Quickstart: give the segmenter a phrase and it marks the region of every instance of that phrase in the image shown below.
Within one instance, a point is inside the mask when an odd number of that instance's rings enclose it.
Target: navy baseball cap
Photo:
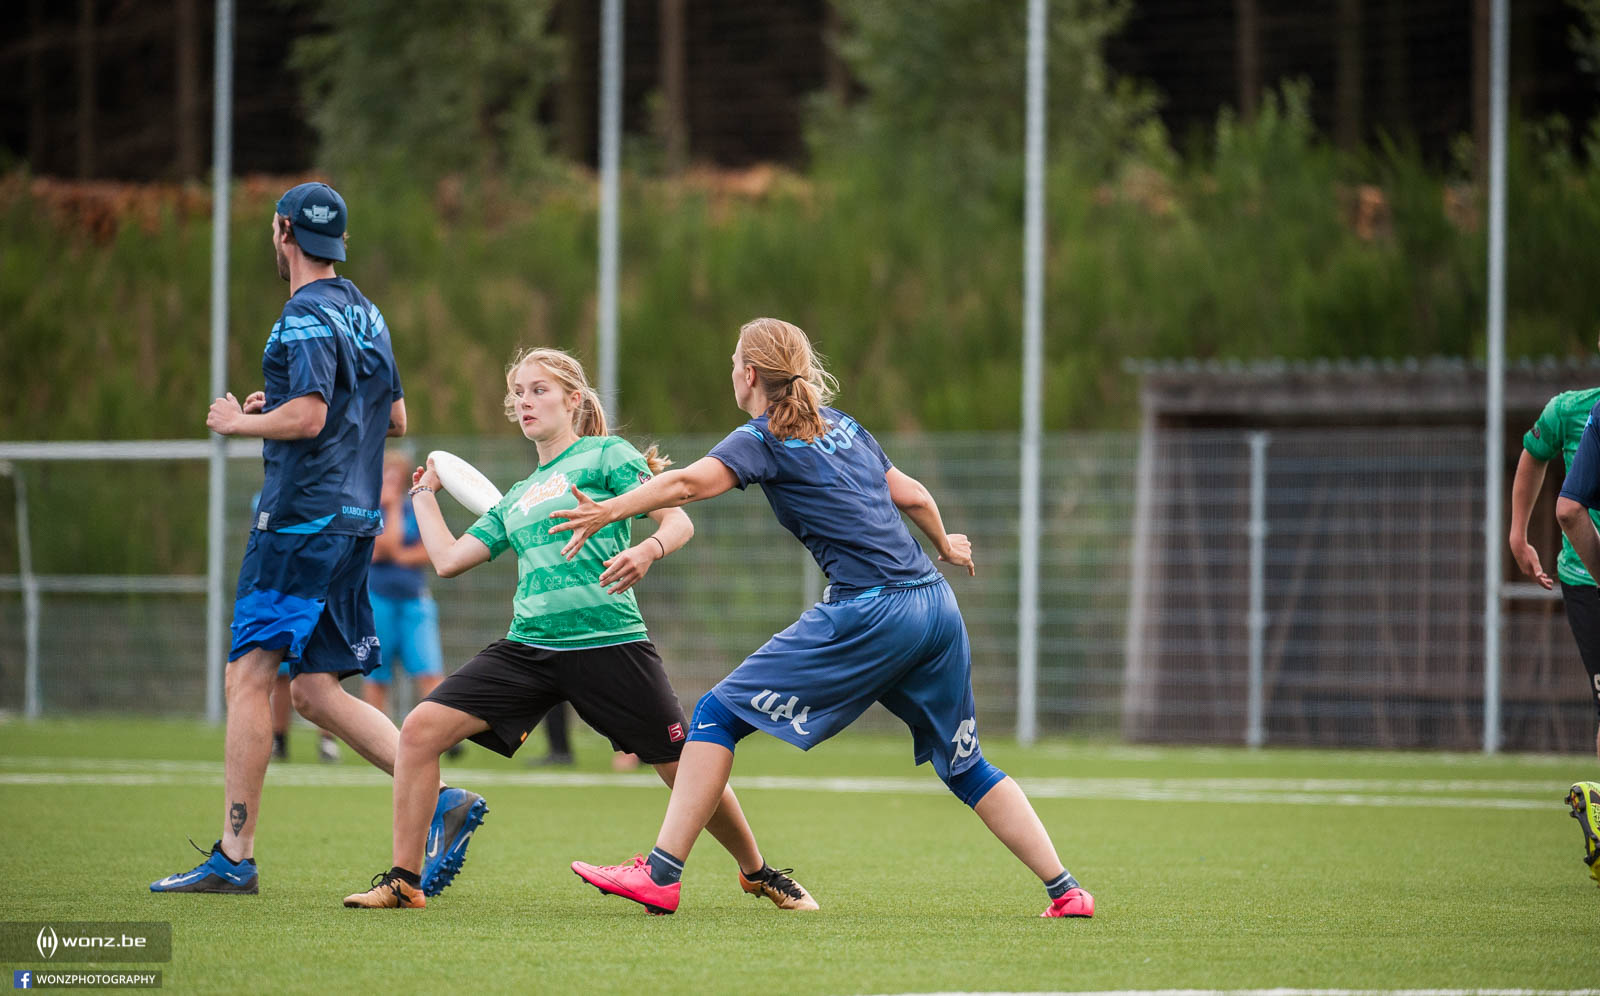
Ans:
[[[295,186],[282,195],[275,206],[277,214],[290,219],[297,244],[309,255],[341,262],[346,259],[343,237],[347,227],[347,211],[345,202],[339,193],[325,183],[307,182]]]

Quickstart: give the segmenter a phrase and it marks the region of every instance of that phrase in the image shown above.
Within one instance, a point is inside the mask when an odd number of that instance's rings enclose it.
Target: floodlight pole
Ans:
[[[619,206],[618,183],[621,131],[621,56],[623,28],[621,0],[604,0],[601,25],[600,145],[598,316],[598,392],[609,419],[615,424],[618,417],[617,377],[618,212]]]
[[[1502,555],[1506,538],[1502,510],[1504,476],[1505,241],[1506,209],[1506,143],[1508,32],[1507,0],[1491,0],[1488,261],[1485,568],[1484,645],[1484,716],[1483,749],[1486,754],[1496,754],[1501,744],[1501,637]]]
[[[1033,744],[1037,734],[1038,587],[1040,520],[1040,469],[1042,428],[1043,298],[1045,125],[1046,0],[1029,0],[1028,19],[1026,134],[1026,184],[1024,250],[1024,321],[1022,379],[1021,499],[1019,515],[1018,670],[1016,733],[1020,744]]]
[[[217,0],[215,34],[214,136],[211,295],[211,393],[214,398],[226,394],[228,284],[233,88],[234,0]],[[207,549],[206,670],[206,718],[211,724],[223,720],[223,604],[224,520],[227,452],[227,439],[213,432],[209,462]]]
[[[40,595],[38,579],[33,570],[31,551],[31,534],[26,486],[21,471],[7,460],[0,459],[0,476],[9,476],[13,479],[18,553],[18,566],[24,613],[24,714],[27,719],[38,719],[42,714],[42,700],[40,692]]]

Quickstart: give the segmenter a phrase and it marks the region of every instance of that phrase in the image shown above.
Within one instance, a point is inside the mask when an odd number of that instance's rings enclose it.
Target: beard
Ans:
[[[288,281],[291,279],[290,269],[288,259],[281,247],[275,247],[276,253],[276,265],[277,273],[281,280]]]

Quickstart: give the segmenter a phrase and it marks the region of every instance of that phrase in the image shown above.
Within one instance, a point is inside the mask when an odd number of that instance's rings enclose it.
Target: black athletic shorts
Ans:
[[[1589,678],[1589,690],[1596,703],[1597,716],[1600,716],[1600,588],[1590,585],[1569,585],[1562,583],[1561,588],[1566,614]]]
[[[579,650],[551,650],[503,639],[493,643],[444,680],[424,699],[464,712],[486,722],[490,729],[469,739],[504,756],[513,756],[543,716],[556,704],[569,701],[581,719],[608,738],[615,750],[637,754],[644,763],[657,764],[679,760],[686,733],[686,719],[654,646],[647,640]]]

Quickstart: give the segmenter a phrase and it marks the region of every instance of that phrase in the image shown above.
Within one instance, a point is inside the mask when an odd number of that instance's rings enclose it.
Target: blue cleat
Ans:
[[[430,897],[436,896],[450,884],[463,865],[467,846],[475,829],[481,825],[488,811],[484,798],[464,789],[447,787],[440,792],[427,837],[421,881],[423,894]]]
[[[196,845],[196,849],[207,855],[206,860],[192,870],[172,875],[152,883],[149,888],[153,892],[179,892],[241,894],[258,894],[259,878],[254,858],[236,863],[227,858],[221,850],[219,839],[208,853]]]

